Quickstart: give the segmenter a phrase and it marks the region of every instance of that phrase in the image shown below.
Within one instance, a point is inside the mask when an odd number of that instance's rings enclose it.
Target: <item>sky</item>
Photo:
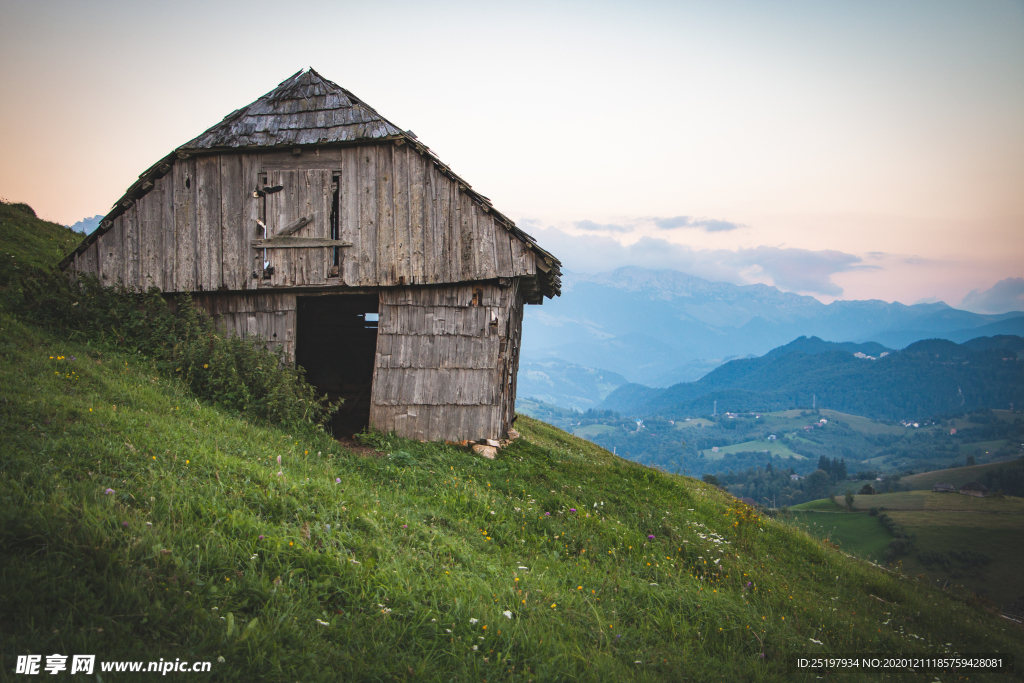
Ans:
[[[671,268],[719,281],[768,284],[828,301],[873,298],[908,303],[939,300],[981,312],[1024,310],[1024,0],[861,2],[434,2],[154,2],[0,0],[0,198],[32,204],[40,216],[68,225],[107,210],[142,171],[170,151],[307,66],[350,90],[400,127],[412,130],[458,173],[562,260],[568,270],[596,272],[624,265]]]

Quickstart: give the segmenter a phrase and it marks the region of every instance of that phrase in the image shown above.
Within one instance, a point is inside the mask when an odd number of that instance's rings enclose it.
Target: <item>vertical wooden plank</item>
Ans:
[[[196,203],[195,194],[197,187],[195,174],[196,162],[194,157],[178,161],[174,166],[174,191],[173,212],[175,223],[174,243],[176,248],[175,271],[175,279],[176,291],[196,291],[198,284],[196,261],[199,238],[196,223]]]
[[[198,289],[205,291],[216,291],[221,286],[221,219],[220,154],[196,157],[196,174],[197,230],[198,236],[197,255]]]
[[[423,171],[425,195],[424,199],[425,209],[423,231],[424,229],[424,282],[431,283],[437,283],[441,281],[440,273],[439,250],[438,236],[440,232],[438,217],[440,204],[439,190],[432,163],[428,160],[421,159]]]
[[[398,284],[397,275],[397,252],[394,197],[394,146],[390,144],[373,146],[377,159],[377,269],[376,284],[394,286]]]
[[[354,245],[340,250],[340,273],[343,284],[352,286],[361,281],[360,270],[362,248],[359,215],[359,148],[347,148],[342,150],[339,207],[339,238]]]
[[[140,264],[139,269],[140,287],[145,290],[155,286],[163,289],[162,275],[164,256],[162,252],[162,240],[164,231],[162,223],[162,211],[166,186],[164,179],[157,179],[152,190],[143,199],[140,214],[139,236],[140,246]]]
[[[260,207],[264,200],[252,195],[262,171],[262,154],[241,154],[241,190],[243,194],[243,219],[239,229],[237,248],[240,254],[239,261],[242,281],[238,284],[241,289],[254,289],[259,287],[263,255],[261,250],[254,250],[251,245],[251,239],[263,238],[263,231],[257,222],[260,218]],[[252,277],[254,270],[258,278]]]
[[[99,282],[104,285],[114,285],[123,280],[123,272],[121,267],[123,251],[123,216],[114,217],[112,227],[97,240],[99,260]]]
[[[409,153],[406,146],[393,147],[394,171],[393,193],[394,197],[394,215],[396,246],[396,270],[399,281],[413,285],[414,275],[411,265],[412,260],[411,251],[412,242],[411,229],[411,174]]]
[[[409,245],[410,263],[409,270],[412,283],[424,283],[429,282],[424,264],[424,241],[427,189],[425,185],[424,164],[422,158],[407,146],[405,154],[409,170],[409,226],[410,234]]]
[[[175,280],[176,262],[178,257],[175,239],[175,217],[174,212],[175,192],[175,176],[173,170],[163,177],[160,181],[163,193],[160,210],[161,239],[160,244],[161,252],[159,258],[161,265],[161,281],[159,285],[163,291],[168,292],[178,291]]]
[[[243,250],[242,235],[246,232],[244,210],[246,199],[245,183],[243,181],[243,157],[238,154],[226,154],[221,157],[220,172],[220,196],[221,202],[219,239],[221,257],[220,264],[220,281],[223,287],[232,290],[242,289],[245,279],[250,276],[248,256],[250,249],[247,244]]]
[[[271,171],[267,173],[269,185],[283,185],[281,191],[266,196],[266,222],[269,237],[275,236],[292,221],[298,218],[299,186],[296,171]],[[292,249],[270,249],[268,253],[268,259],[274,268],[274,274],[270,281],[272,286],[287,286],[295,284],[295,275],[293,262]]]
[[[359,147],[358,188],[359,217],[358,221],[360,237],[359,247],[360,273],[359,285],[374,286],[379,280],[377,258],[378,243],[377,187],[377,156],[373,147]]]
[[[477,279],[478,270],[476,265],[477,247],[477,236],[475,232],[475,207],[471,199],[467,194],[460,191],[459,196],[460,217],[459,228],[459,234],[460,254],[462,258],[462,264],[460,280],[465,281]]]

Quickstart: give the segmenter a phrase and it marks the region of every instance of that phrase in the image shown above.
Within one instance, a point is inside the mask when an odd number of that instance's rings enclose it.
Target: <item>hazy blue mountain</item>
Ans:
[[[521,361],[517,378],[517,395],[524,398],[530,398],[562,407],[575,409],[582,412],[597,407],[613,390],[627,383],[625,378],[614,372],[590,368],[568,363],[559,359],[543,361]]]
[[[103,218],[103,215],[96,215],[92,217],[87,217],[67,227],[74,231],[84,233],[88,235],[96,229]]]
[[[896,350],[919,340],[939,337],[961,342],[982,335],[1024,333],[1024,312],[985,315],[954,309],[943,303],[907,305],[880,301],[838,301],[825,305],[812,297],[782,292],[775,287],[714,282],[675,271],[628,267],[596,275],[565,273],[562,296],[539,307],[527,307],[524,323],[522,358],[528,362],[559,360],[567,363],[619,373],[628,381],[659,387],[694,380],[729,359],[759,356],[802,336],[837,342],[877,343]]]
[[[634,384],[623,385],[610,394],[601,407],[636,417],[658,416],[671,419],[710,414],[716,400],[718,412],[770,411],[811,405],[881,419],[906,419],[919,420],[940,414],[965,412],[981,408],[1005,408],[1024,405],[1024,339],[1018,337],[980,338],[961,345],[942,339],[921,340],[899,351],[888,351],[876,344],[842,344],[801,337],[758,358],[737,359],[720,366],[696,382],[678,384],[665,389],[654,389]]]

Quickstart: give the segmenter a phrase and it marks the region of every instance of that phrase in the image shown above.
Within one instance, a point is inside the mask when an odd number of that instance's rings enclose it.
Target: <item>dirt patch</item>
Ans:
[[[355,453],[360,456],[365,457],[382,458],[385,454],[376,450],[371,447],[360,444],[353,438],[346,435],[341,437],[336,437],[334,440],[348,450]]]

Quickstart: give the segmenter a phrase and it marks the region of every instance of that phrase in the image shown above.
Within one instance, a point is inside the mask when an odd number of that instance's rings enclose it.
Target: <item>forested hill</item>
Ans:
[[[801,337],[758,358],[734,360],[723,365],[696,382],[677,384],[666,389],[654,389],[634,384],[624,385],[608,396],[602,407],[630,415],[642,416],[657,415],[670,418],[710,414],[717,404],[718,412],[768,411],[813,405],[875,418],[919,420],[935,415],[964,412],[980,408],[1009,408],[1011,403],[1024,406],[1024,337],[1006,335],[974,339],[961,344],[935,339],[917,342],[900,351],[890,351],[877,344],[860,345],[825,342],[815,337]]]

